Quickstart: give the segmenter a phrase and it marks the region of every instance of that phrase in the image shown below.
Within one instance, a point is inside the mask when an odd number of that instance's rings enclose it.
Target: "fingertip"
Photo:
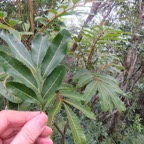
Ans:
[[[36,144],[53,144],[53,141],[51,139],[47,138],[45,138],[39,137],[35,143]]]
[[[47,131],[49,131],[50,136],[52,133],[52,128],[48,127],[46,127]]]
[[[40,136],[45,137],[46,137],[52,134],[52,129],[51,128],[46,126]]]
[[[53,141],[50,139],[48,139],[48,144],[53,144]]]
[[[46,126],[48,119],[47,115],[45,113],[41,113],[41,114],[37,116],[36,120],[37,124],[38,124],[42,127]]]

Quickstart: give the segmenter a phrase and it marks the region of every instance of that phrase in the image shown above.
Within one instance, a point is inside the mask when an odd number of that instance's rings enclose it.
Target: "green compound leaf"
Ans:
[[[51,94],[53,95],[49,95],[49,97],[46,102],[46,103],[43,108],[43,110],[46,110],[46,108],[52,105],[53,105],[53,104],[57,97],[56,98],[56,94]]]
[[[66,83],[62,83],[60,87],[59,86],[59,90],[75,90],[75,88],[71,85]]]
[[[79,88],[83,87],[84,86],[89,83],[89,82],[93,80],[93,76],[91,75],[87,75],[89,74],[86,75],[82,77],[81,76],[81,80],[80,78],[79,80],[76,87]]]
[[[81,69],[74,75],[73,80],[75,82],[77,82],[77,87],[80,88],[84,86],[86,87],[84,91],[83,92],[85,99],[85,104],[87,104],[92,98],[96,93],[99,97],[100,102],[102,110],[105,111],[112,111],[114,106],[116,107],[119,112],[125,111],[125,109],[126,109],[124,104],[119,97],[119,95],[127,96],[126,95],[126,94],[120,89],[118,80],[117,80],[113,77],[109,75],[102,73],[92,73],[89,71],[85,69]]]
[[[75,82],[79,80],[83,77],[89,75],[87,76],[91,76],[91,74],[88,70],[84,69],[80,69],[73,77],[73,81]]]

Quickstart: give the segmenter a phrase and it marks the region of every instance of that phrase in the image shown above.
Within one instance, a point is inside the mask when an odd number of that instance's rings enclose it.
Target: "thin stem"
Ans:
[[[63,133],[64,135],[64,137],[69,126],[68,120],[66,124],[67,125],[65,125]]]
[[[86,68],[89,69],[90,67],[91,60],[94,52],[95,46],[102,35],[103,35],[104,31],[102,31],[96,39],[94,38],[93,42],[90,53],[88,57]]]
[[[4,18],[0,18],[0,20],[1,20],[8,26],[13,29],[14,29]]]
[[[31,29],[33,33],[33,38],[34,36],[34,32],[35,28],[34,27],[33,14],[33,1],[32,0],[28,0],[28,4],[30,16],[30,21]]]
[[[22,22],[24,29],[25,32],[26,30],[26,28],[24,22],[24,18],[22,12],[21,5],[19,0],[16,0],[16,5],[17,3],[19,13],[21,17]]]
[[[63,132],[61,130],[56,123],[52,124],[54,125],[60,134],[61,134],[62,138],[64,138]],[[64,143],[63,142],[63,144],[64,144]]]

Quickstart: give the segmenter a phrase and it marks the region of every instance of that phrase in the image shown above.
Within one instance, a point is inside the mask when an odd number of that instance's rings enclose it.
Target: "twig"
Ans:
[[[24,18],[22,12],[21,5],[19,0],[16,0],[16,5],[17,3],[19,13],[21,17],[22,22],[24,29],[25,32],[26,30],[26,28],[24,22]]]
[[[103,120],[104,121],[110,117],[111,116],[118,112],[118,110],[114,110],[111,114],[107,115]]]
[[[102,35],[103,35],[104,31],[102,31],[97,38],[93,40],[93,42],[90,53],[88,57],[87,64],[86,63],[86,68],[89,69],[90,67],[91,60],[94,52],[95,46]]]
[[[33,14],[33,1],[32,0],[28,0],[28,4],[30,16],[30,20],[31,30],[33,34],[33,38],[34,36],[34,32],[35,28],[34,27]]]
[[[92,5],[90,12],[90,13],[94,14],[93,15],[89,14],[81,29],[78,35],[79,42],[78,40],[79,43],[82,39],[82,32],[85,26],[86,27],[87,26],[89,22],[93,19],[94,15],[95,15],[96,15],[99,8],[101,4],[101,2],[99,1],[95,2],[93,2]],[[72,47],[71,49],[73,52],[77,49],[78,45],[77,42],[75,42]]]
[[[63,137],[64,137],[63,133],[60,129],[56,123],[52,124],[54,125],[61,135]]]
[[[114,3],[109,9],[109,10],[106,15],[105,15],[100,23],[101,27],[102,26],[107,18],[111,12],[116,3]]]
[[[64,128],[63,134],[65,135],[68,127],[69,127],[68,120]]]

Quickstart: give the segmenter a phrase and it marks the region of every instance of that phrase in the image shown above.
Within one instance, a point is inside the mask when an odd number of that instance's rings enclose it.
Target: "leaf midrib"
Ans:
[[[72,105],[78,109],[84,113],[85,112],[85,114],[90,115],[92,114],[90,114],[82,107],[80,107],[80,106],[70,102],[71,101],[63,100],[66,102],[71,105]],[[92,118],[91,115],[90,117]],[[84,111],[84,112],[83,112],[83,111]]]
[[[37,91],[37,88],[29,81],[27,80],[29,79],[25,79],[25,78],[21,73],[20,75],[19,71],[16,70],[18,69],[16,69],[9,64],[3,57],[1,57],[13,70],[14,68],[14,72],[15,71],[26,81]]]
[[[63,39],[67,36],[65,35],[62,39],[58,48],[53,56],[53,57],[50,61],[47,68],[46,68],[44,73],[43,76],[44,78],[45,76],[45,75],[53,60],[61,47],[62,42],[63,44]]]
[[[40,56],[42,47],[42,43],[44,39],[45,38],[41,37],[41,41],[40,46],[38,53],[37,66],[38,68]]]
[[[72,126],[73,125],[76,132],[77,137],[80,143],[81,142],[82,144],[82,142],[78,135],[78,131],[77,130],[74,122],[72,117],[71,116],[71,115],[66,105],[65,106],[65,107],[67,111],[72,122]]]
[[[28,60],[24,58],[18,50],[17,52],[17,48],[16,50],[15,45],[14,46],[12,42],[11,42],[9,37],[8,36],[8,40],[12,46],[13,46],[15,50],[20,56],[23,60],[25,60],[35,71],[35,68],[27,61]]]
[[[23,93],[37,102],[39,102],[37,100],[28,94],[15,87],[11,85],[10,86],[19,91],[22,93]]]
[[[85,96],[86,100],[87,100],[94,87],[96,86],[97,82],[95,82],[95,83],[91,89],[90,90],[86,97]]]
[[[58,79],[62,72],[63,72],[63,68],[55,80],[50,87],[45,94],[43,98],[45,98],[45,97],[49,91],[53,86]]]
[[[59,102],[54,112],[53,111],[53,115],[50,125],[51,125],[52,121],[53,123],[54,117],[59,109],[59,108],[61,105],[61,101],[59,101]]]

